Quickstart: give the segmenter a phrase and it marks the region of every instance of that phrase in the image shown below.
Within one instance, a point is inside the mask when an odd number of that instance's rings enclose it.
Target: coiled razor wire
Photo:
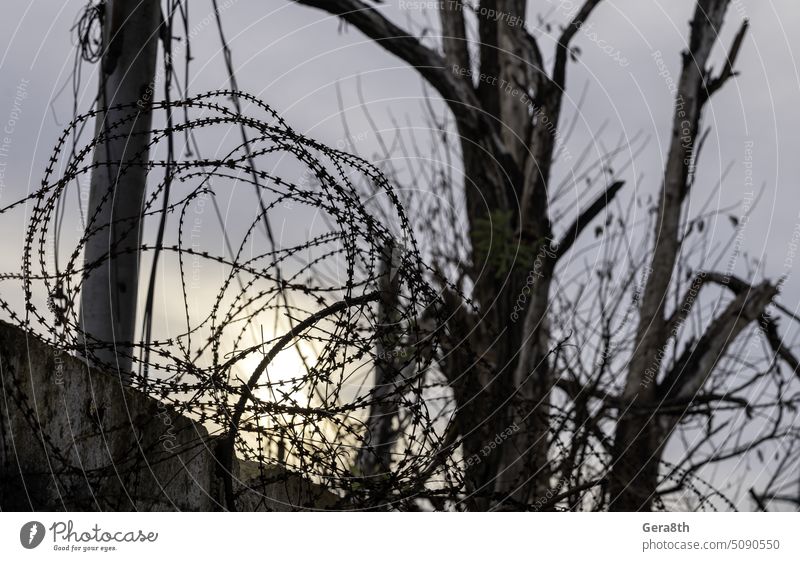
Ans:
[[[94,157],[104,143],[117,139],[137,113],[131,110],[83,145],[74,146],[75,132],[110,111],[100,108],[76,117],[59,137],[38,190],[0,210],[0,218],[24,208],[27,218],[20,272],[2,274],[2,308],[13,323],[41,337],[57,350],[83,358],[91,366],[114,372],[108,350],[134,361],[131,385],[206,427],[218,458],[227,509],[269,507],[267,486],[278,484],[293,485],[293,477],[317,484],[318,492],[296,507],[344,509],[419,509],[424,498],[436,509],[463,508],[466,491],[458,438],[448,432],[456,404],[437,363],[447,324],[445,308],[429,280],[434,276],[473,309],[472,300],[423,262],[407,217],[392,187],[380,171],[362,159],[328,147],[293,131],[276,112],[256,97],[238,91],[218,90],[181,100],[154,102],[151,111],[184,111],[183,122],[147,131],[149,154],[155,155],[174,133],[189,137],[202,130],[224,138],[231,128],[245,128],[248,140],[216,158],[162,159],[132,154],[123,163]],[[161,254],[163,290],[180,302],[181,328],[167,337],[109,343],[82,331],[79,304],[85,278],[119,255],[136,251],[144,263],[148,255]],[[135,166],[146,167],[151,178],[163,174],[146,199],[142,214],[145,225],[169,219],[170,228],[160,241],[121,249],[112,242],[107,253],[91,263],[84,260],[84,248],[94,236],[109,237],[109,225],[98,218],[114,196],[113,184],[87,216],[71,246],[58,215],[68,206],[69,187],[83,183],[100,168],[111,167],[120,175]],[[602,442],[588,436],[585,455],[574,465],[562,442],[586,430],[572,408],[552,404],[558,410],[549,429],[553,465],[565,471],[552,484],[552,491],[529,505],[512,504],[518,510],[593,510],[604,506],[602,481],[610,460]],[[226,241],[216,253],[196,243],[193,209],[243,191],[259,195],[258,212],[220,232]],[[325,228],[309,229],[306,238],[277,246],[260,237],[260,225],[296,209],[312,210]],[[717,491],[694,487],[704,483],[692,474],[676,474],[702,509],[716,509],[712,500],[733,508]],[[103,471],[88,475],[41,431],[36,431],[64,471],[103,478]],[[23,391],[10,392],[34,428],[38,414]],[[192,274],[207,264],[216,273],[203,275],[205,297],[196,297]],[[22,288],[24,314],[6,297],[13,284]],[[281,161],[294,164],[293,181],[277,171]],[[116,221],[112,226],[130,232],[139,225],[130,219]],[[289,373],[274,366],[289,354],[295,357]],[[461,339],[449,352],[474,354]],[[280,328],[264,337],[265,320]],[[236,231],[240,235],[236,247],[226,238]],[[239,111],[245,104],[256,116]]]
[[[0,210],[0,217],[24,205],[28,215],[20,272],[1,275],[4,284],[18,282],[24,292],[25,314],[18,314],[6,299],[0,303],[12,322],[39,335],[60,351],[83,357],[91,366],[113,371],[113,366],[100,358],[107,349],[131,358],[139,371],[131,373],[131,384],[207,427],[217,437],[229,509],[238,507],[233,457],[254,467],[262,483],[274,482],[275,467],[286,468],[278,473],[298,473],[336,497],[334,508],[411,507],[428,491],[444,498],[460,486],[451,461],[443,459],[443,431],[426,405],[426,379],[437,349],[437,331],[438,298],[427,279],[413,234],[392,187],[377,169],[361,159],[327,147],[292,130],[275,111],[254,96],[222,89],[178,101],[153,103],[152,111],[188,110],[192,116],[180,125],[150,130],[149,153],[154,154],[170,135],[207,129],[224,134],[229,127],[246,127],[251,137],[247,152],[241,144],[221,158],[168,161],[127,155],[125,162],[91,159],[99,146],[118,137],[117,131],[137,114],[131,111],[78,149],[65,149],[74,130],[107,110],[93,110],[74,119],[58,140],[38,191]],[[171,300],[179,293],[184,311],[180,332],[161,339],[109,343],[82,332],[79,299],[86,276],[120,254],[136,250],[142,259],[157,251],[174,269],[168,289]],[[114,246],[95,262],[83,262],[84,247],[93,236],[108,236],[109,225],[98,222],[102,206],[112,204],[113,184],[96,209],[89,209],[85,227],[63,263],[49,258],[48,243],[69,187],[108,165],[122,173],[134,166],[144,166],[152,179],[157,169],[165,176],[146,198],[143,213],[145,224],[167,214],[174,228],[159,246],[143,242],[132,250]],[[254,183],[264,203],[246,228],[234,253],[208,251],[193,242],[191,208],[228,190],[246,187],[251,194]],[[287,206],[313,208],[327,228],[287,247],[269,247],[256,240],[258,225]],[[189,269],[200,261],[221,270],[215,295],[204,300],[190,298]],[[279,157],[299,164],[313,181],[293,182],[268,170]],[[374,446],[372,415],[388,415],[390,455]],[[357,186],[368,184],[395,221],[389,225],[372,212]],[[295,353],[304,368],[277,377],[271,362],[283,353]],[[254,344],[250,333],[263,330],[263,317],[280,317],[284,330]],[[260,115],[246,116],[225,107],[233,96]],[[173,187],[169,205],[156,205],[167,183]],[[378,368],[388,373],[381,384],[369,383]],[[115,222],[114,226],[130,232],[137,224]],[[358,467],[371,455],[369,473]]]

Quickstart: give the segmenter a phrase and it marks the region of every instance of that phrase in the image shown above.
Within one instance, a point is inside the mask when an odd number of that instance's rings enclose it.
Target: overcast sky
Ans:
[[[423,89],[416,74],[351,28],[342,29],[334,19],[283,0],[220,0],[241,89],[256,94],[281,112],[295,129],[335,145],[343,139],[336,93],[338,82],[359,152],[369,155],[375,151],[375,140],[363,119],[356,90],[356,76],[361,78],[365,99],[380,128],[391,130],[390,114],[413,126],[427,126],[420,110]],[[741,76],[715,99],[707,113],[706,123],[714,126],[699,173],[713,184],[726,164],[735,163],[718,205],[734,204],[744,196],[744,142],[753,141],[753,175],[756,186],[766,185],[759,207],[745,232],[746,246],[755,256],[768,252],[767,273],[781,274],[788,241],[797,220],[797,179],[799,172],[800,79],[794,55],[800,45],[800,37],[789,31],[800,28],[800,5],[794,0],[741,0],[729,9],[723,41],[726,45],[743,17],[750,17],[751,31],[740,57]],[[591,18],[597,37],[616,48],[628,64],[622,66],[580,33],[576,42],[583,52],[579,62],[570,67],[566,116],[571,118],[577,98],[586,85],[588,92],[572,142],[579,148],[603,122],[609,122],[602,141],[611,146],[622,133],[630,137],[640,132],[651,138],[650,148],[635,162],[635,175],[644,177],[636,192],[656,193],[669,130],[672,98],[652,54],[660,50],[669,73],[677,79],[680,50],[685,40],[693,3],[689,0],[606,0]],[[58,134],[71,115],[72,94],[69,82],[74,60],[72,25],[84,2],[36,0],[28,2],[8,2],[0,24],[2,83],[0,87],[0,123],[19,113],[11,134],[1,196],[5,203],[23,194],[40,180],[45,161]],[[209,0],[190,2],[194,58],[192,91],[197,92],[227,85]],[[417,30],[436,17],[396,0],[383,9],[394,20]],[[558,22],[564,11],[557,0],[531,1],[530,29],[536,28],[536,13]],[[79,108],[87,108],[95,92],[91,67],[84,68]],[[20,85],[26,90],[26,99],[14,106]],[[537,31],[546,47],[546,32]],[[800,280],[790,281],[789,286],[800,287]]]

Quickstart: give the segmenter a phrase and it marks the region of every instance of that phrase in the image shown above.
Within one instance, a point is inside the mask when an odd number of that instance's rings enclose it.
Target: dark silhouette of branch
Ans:
[[[564,235],[558,243],[557,254],[556,260],[560,259],[572,246],[584,230],[611,202],[620,190],[625,185],[625,181],[615,181],[584,210],[579,215],[574,221],[566,230]]]

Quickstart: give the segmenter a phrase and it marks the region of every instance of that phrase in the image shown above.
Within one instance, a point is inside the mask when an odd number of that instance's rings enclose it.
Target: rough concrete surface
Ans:
[[[0,322],[0,502],[0,511],[44,510],[161,511],[200,511],[223,510],[222,481],[214,452],[215,440],[202,425],[178,414],[158,400],[121,384],[118,376],[88,368],[86,364],[53,348],[27,332]],[[245,481],[236,485],[238,510],[292,510],[333,507],[337,498],[319,487],[280,468],[271,467],[263,471],[251,462],[237,461],[235,478]]]

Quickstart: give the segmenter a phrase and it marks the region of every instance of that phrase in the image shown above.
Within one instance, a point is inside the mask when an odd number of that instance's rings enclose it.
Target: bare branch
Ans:
[[[773,350],[779,356],[791,367],[793,372],[796,376],[800,377],[800,362],[796,356],[785,346],[777,330],[777,325],[774,319],[764,312],[759,320],[762,328],[762,332]],[[752,289],[751,285],[739,278],[731,275],[723,275],[716,273],[710,273],[706,275],[708,281],[725,286],[735,293],[738,294]]]
[[[724,66],[719,75],[709,81],[705,94],[708,99],[717,91],[731,78],[737,75],[734,68],[739,53],[745,36],[749,26],[749,22],[746,18],[742,23],[739,30],[736,35],[733,42]]]
[[[476,130],[483,122],[479,111],[474,111],[479,104],[470,84],[455,74],[443,56],[426,47],[415,37],[390,21],[368,4],[360,0],[294,0],[299,4],[323,10],[354,26],[385,49],[415,68],[426,81],[439,92],[455,115],[462,123]]]
[[[722,356],[748,324],[760,318],[778,291],[777,287],[765,281],[764,283],[738,294],[728,305],[722,314],[712,322],[696,344],[686,349],[659,387],[660,394],[668,399],[690,399],[698,393]]]
[[[602,0],[586,0],[582,7],[563,31],[558,41],[552,75],[552,80],[558,90],[563,90],[565,85],[566,67],[569,56],[569,45],[575,35],[585,23],[592,12]]]
[[[690,171],[695,163],[695,149],[703,104],[702,91],[706,66],[726,9],[731,0],[699,0],[691,23],[690,48],[684,53],[682,70],[679,82],[672,127],[672,135],[655,226],[654,238],[656,242],[652,255],[651,270],[642,298],[641,319],[637,336],[637,351],[632,358],[626,384],[626,393],[628,397],[638,394],[645,369],[659,366],[657,354],[669,335],[664,317],[664,305],[680,248],[679,231],[682,205],[690,178]]]
[[[566,231],[558,246],[556,253],[556,260],[560,259],[571,247],[583,231],[602,210],[605,209],[624,185],[625,181],[616,181],[609,185],[603,193],[596,198],[594,202],[579,215]]]

